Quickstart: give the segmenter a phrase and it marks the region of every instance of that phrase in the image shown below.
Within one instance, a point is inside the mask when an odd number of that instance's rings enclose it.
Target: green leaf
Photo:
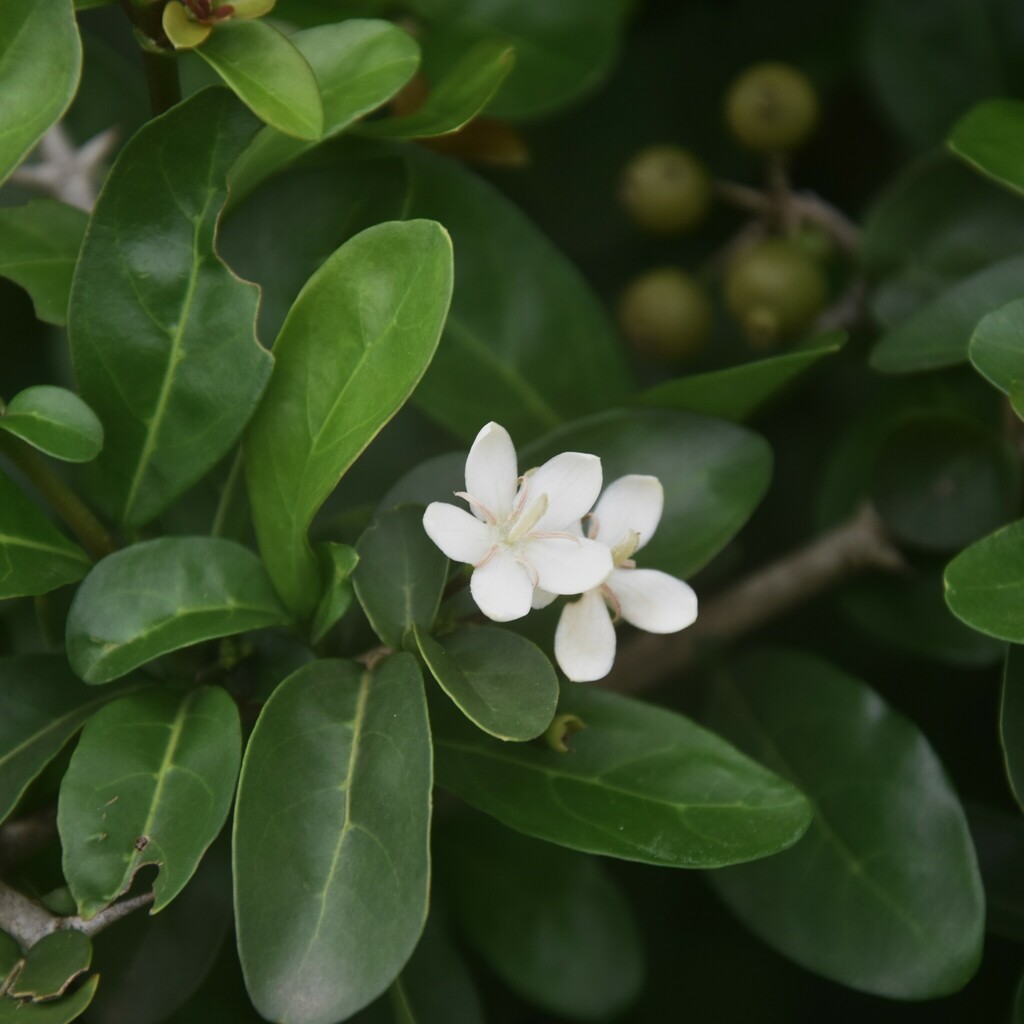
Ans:
[[[92,959],[92,943],[83,932],[70,929],[65,929],[43,937],[29,949],[22,967],[6,993],[13,998],[28,998],[34,1001],[55,998],[63,994],[74,979],[89,969]]]
[[[420,653],[433,677],[467,718],[484,731],[501,740],[524,741],[536,738],[544,732],[554,716],[559,694],[557,675],[545,654],[529,640],[507,630],[489,627],[464,627],[437,640],[416,628],[416,638]]]
[[[429,29],[425,40],[427,72],[449,67],[478,40],[495,38],[516,49],[517,66],[491,107],[493,115],[505,118],[526,118],[554,112],[594,89],[605,77],[615,58],[626,5],[616,2],[594,2],[590,0],[559,0],[558,4],[500,0],[412,0],[412,9],[428,21]]]
[[[86,686],[71,672],[62,656],[39,654],[30,654],[0,659],[0,820],[5,819],[15,807],[29,785],[96,710],[110,701],[145,685],[138,681],[99,690]]]
[[[168,537],[133,545],[102,560],[79,587],[68,615],[66,644],[69,662],[78,675],[88,683],[104,683],[171,651],[202,641],[290,622],[256,554],[234,542],[212,537]]]
[[[43,594],[80,579],[88,572],[91,564],[86,553],[60,533],[6,475],[0,470],[0,599]]]
[[[308,62],[288,38],[263,20],[236,20],[217,27],[195,51],[257,116],[268,125],[284,134],[306,140],[318,140],[324,132],[324,110],[316,77]]]
[[[86,462],[95,458],[103,447],[103,428],[95,413],[74,393],[63,388],[46,385],[37,385],[19,392],[0,413],[0,430],[5,430],[48,455],[68,462]]]
[[[1015,643],[1024,643],[1024,519],[1004,527],[968,547],[950,562],[945,571],[946,602],[953,613],[971,627],[985,634]]]
[[[774,858],[717,873],[710,880],[735,914],[765,942],[807,969],[854,988],[892,998],[925,1000],[959,990],[973,974],[980,958],[984,927],[984,901],[977,861],[962,808],[938,758],[914,724],[892,710],[866,685],[812,656],[780,651],[751,656],[722,678],[714,692],[709,722],[746,751],[801,786],[812,803],[815,818],[802,842]]]
[[[345,544],[328,543],[320,546],[318,553],[325,581],[322,597],[315,613],[311,629],[311,639],[314,644],[318,644],[347,611],[352,601],[354,588],[350,578],[360,558],[355,549]]]
[[[1012,396],[1015,388],[1024,383],[1024,298],[1016,299],[985,315],[977,325],[970,340],[969,349],[970,360],[977,371],[1003,393]]]
[[[848,337],[847,332],[835,330],[815,339],[807,345],[782,354],[715,371],[685,376],[656,385],[637,396],[635,402],[640,405],[694,412],[738,422],[748,418],[793,380],[826,356],[840,351]]]
[[[970,340],[977,324],[987,312],[1020,296],[1024,279],[1024,257],[1017,256],[992,264],[953,286],[883,335],[871,351],[870,364],[878,372],[890,374],[912,373],[939,369],[960,364],[968,359]]]
[[[181,692],[150,690],[120,698],[97,713],[87,724],[61,784],[58,811],[64,874],[82,916],[88,920],[128,888],[138,868],[157,864],[152,914],[164,909],[188,883],[204,853],[223,827],[231,804],[241,753],[241,729],[235,702],[223,689],[213,687]]]
[[[3,112],[3,125],[0,129],[0,184],[6,179],[68,107],[77,89],[81,70],[82,50],[71,0],[5,0],[0,13],[0,108]]]
[[[239,954],[251,999],[263,1017],[292,1024],[331,1024],[349,1017],[386,990],[414,950],[426,918],[430,868],[428,839],[432,781],[430,732],[419,671],[411,654],[388,657],[373,674],[345,661],[318,661],[296,672],[275,691],[261,713],[246,750],[235,817],[234,848],[235,903]]]
[[[256,534],[269,573],[286,604],[300,617],[313,614],[320,597],[319,572],[306,535],[313,516],[344,473],[409,396],[435,353],[450,300],[452,283],[451,241],[442,227],[429,221],[381,224],[358,235],[335,252],[306,285],[289,314],[275,346],[276,369],[264,399],[247,433],[245,463]]]
[[[203,90],[147,125],[129,140],[111,171],[92,216],[73,284],[69,314],[69,338],[81,395],[102,421],[106,434],[105,448],[96,462],[99,488],[122,523],[134,527],[151,520],[216,464],[231,448],[252,412],[271,372],[272,359],[254,338],[258,288],[239,279],[217,258],[213,245],[228,169],[251,137],[256,123],[224,89]]]
[[[951,150],[983,174],[1018,193],[1024,194],[1024,146],[1021,142],[1021,134],[1024,130],[1024,103],[1016,100],[997,99],[981,102],[955,123],[947,143]]]
[[[385,103],[407,83],[418,67],[420,55],[418,43],[408,32],[387,21],[367,19],[353,19],[338,23],[318,26],[295,33],[290,40],[309,64],[317,79],[323,104],[324,122],[323,135],[326,139],[341,133],[360,117]],[[236,205],[240,199],[271,174],[292,162],[311,148],[311,144],[268,127],[262,129],[237,162],[231,173],[231,206]]]
[[[520,832],[575,849],[663,866],[710,868],[770,855],[797,841],[811,820],[808,805],[798,790],[750,760],[722,740],[680,715],[631,699],[569,683],[563,687],[558,712],[578,716],[586,727],[573,735],[572,754],[560,753],[538,744],[506,744],[484,735],[444,700],[431,705],[438,781],[470,804]]]
[[[24,1004],[12,999],[0,999],[0,1024],[66,1024],[84,1013],[94,997],[99,980],[98,973],[89,979],[71,995],[58,1001],[33,1004]]]
[[[38,319],[60,326],[65,323],[73,274],[89,216],[84,211],[50,199],[36,199],[24,206],[0,209],[0,276],[10,279],[26,290],[32,299]]]
[[[20,969],[23,958],[21,946],[14,938],[4,931],[0,931],[0,988],[5,988],[7,980],[12,974],[16,968]]]
[[[760,502],[771,480],[772,452],[761,437],[740,426],[691,414],[660,410],[614,411],[566,425],[524,449],[520,456],[520,467],[536,466],[561,451],[591,452],[601,457],[605,486],[626,473],[649,474],[660,478],[665,494],[664,511],[656,534],[640,555],[640,564],[686,578],[702,567],[738,532]]]
[[[359,565],[353,576],[356,594],[372,626],[383,644],[397,650],[405,646],[407,633],[417,626],[426,631],[432,629],[447,578],[448,560],[429,538],[423,529],[423,507],[404,505],[380,515],[361,536],[357,545]]]
[[[484,39],[468,49],[433,88],[422,107],[407,115],[363,123],[357,130],[358,134],[380,138],[409,139],[443,136],[458,131],[485,109],[502,85],[515,63],[515,51],[502,40]]]
[[[639,995],[645,975],[640,933],[627,901],[598,860],[519,835],[475,815],[453,834],[445,834],[439,861],[441,873],[453,896],[453,909],[459,925],[487,965],[519,996],[555,1015],[583,1021],[604,1020],[620,1013]]]
[[[1011,647],[1007,650],[1000,713],[1000,733],[1007,775],[1013,793],[1018,803],[1024,809],[1024,654],[1019,647]]]

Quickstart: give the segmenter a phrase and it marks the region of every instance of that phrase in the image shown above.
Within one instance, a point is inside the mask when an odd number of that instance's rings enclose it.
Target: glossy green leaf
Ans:
[[[1020,296],[1024,290],[1024,257],[1017,256],[997,262],[956,284],[883,335],[871,352],[870,361],[873,368],[882,373],[896,374],[928,371],[961,364],[968,358],[970,340],[977,324],[987,312]]]
[[[235,815],[234,860],[236,922],[239,953],[251,999],[263,1017],[291,1024],[335,1024],[367,1005],[392,983],[414,949],[426,919],[430,868],[428,839],[432,781],[430,732],[420,675],[412,655],[400,654],[387,659],[372,673],[346,661],[317,661],[286,679],[265,706],[247,747]]]
[[[490,627],[464,627],[454,632],[435,639],[417,628],[416,635],[419,651],[433,677],[467,718],[484,731],[501,740],[526,741],[540,736],[549,725],[555,713],[559,694],[557,675],[545,654],[529,640],[508,630]]]
[[[758,863],[715,873],[710,880],[737,916],[769,945],[808,969],[852,987],[891,998],[926,999],[957,991],[972,977],[980,959],[985,910],[978,865],[964,813],[938,758],[914,724],[889,708],[870,688],[816,658],[792,652],[767,652],[744,660],[720,680],[714,691],[709,723],[739,746],[803,788],[814,808],[814,817],[806,836],[791,849]]]
[[[1024,808],[1024,654],[1019,647],[1009,647],[1006,659],[1000,713],[1000,733],[1007,774],[1013,793],[1019,804]]]
[[[91,564],[86,553],[60,533],[41,512],[4,473],[0,470],[0,599],[43,594],[80,579],[88,572]]]
[[[486,108],[512,69],[515,61],[515,51],[502,40],[485,39],[469,48],[434,87],[423,105],[415,112],[399,117],[366,122],[357,129],[359,134],[380,138],[408,139],[443,136],[458,131]]]
[[[597,859],[533,840],[474,815],[452,834],[447,834],[439,856],[443,880],[447,880],[457,921],[487,965],[518,995],[556,1016],[585,1021],[603,1020],[621,1013],[639,994],[645,973],[640,934],[626,899]]]
[[[24,206],[0,209],[0,275],[15,282],[28,292],[34,304],[37,317],[52,324],[63,325],[66,319],[72,277],[89,217],[83,210],[49,199],[36,199]]]
[[[685,376],[656,385],[641,393],[635,400],[639,405],[689,411],[738,422],[746,419],[793,380],[826,356],[840,351],[848,337],[847,332],[837,330],[826,334],[807,345],[782,354],[715,371]]]
[[[3,112],[3,123],[0,127],[0,184],[4,181],[68,107],[77,89],[81,68],[82,50],[71,0],[4,0],[0,13],[0,108]]]
[[[382,224],[363,232],[338,249],[309,281],[291,310],[275,346],[276,369],[264,399],[250,427],[245,444],[245,464],[257,538],[270,575],[286,604],[300,616],[311,615],[320,597],[319,573],[306,534],[314,515],[343,474],[410,395],[434,355],[448,308],[452,284],[452,254],[449,236],[438,224],[427,221]]]
[[[107,433],[104,449],[96,463],[99,489],[123,523],[136,526],[153,518],[228,453],[256,405],[271,371],[272,357],[256,341],[254,326],[259,289],[238,279],[215,255],[214,236],[229,168],[251,137],[257,123],[224,88],[203,90],[145,126],[125,146],[110,173],[92,217],[73,284],[69,314],[69,338],[82,397],[99,416]]]
[[[982,633],[1015,643],[1024,643],[1024,519],[1004,527],[970,546],[950,562],[945,571],[946,601],[952,612],[968,625]]]
[[[448,560],[427,535],[423,527],[423,507],[406,505],[386,512],[377,518],[361,536],[357,545],[359,564],[353,576],[356,593],[366,615],[382,643],[394,649],[401,649],[406,643],[406,636],[416,625],[427,632],[432,628],[447,578]]]
[[[325,139],[341,133],[360,117],[385,103],[407,83],[419,66],[419,47],[412,35],[391,22],[368,19],[351,19],[342,22],[318,26],[295,33],[290,39],[312,69],[318,82],[323,105]],[[309,150],[311,144],[267,126],[258,133],[252,144],[240,157],[231,174],[232,206],[268,176],[290,163]]]
[[[949,148],[983,174],[1019,193],[1024,194],[1024,146],[1020,140],[1024,129],[1024,103],[1018,100],[994,99],[980,103],[960,119],[954,126],[948,140]]]
[[[66,645],[69,662],[79,676],[89,683],[104,683],[168,652],[206,640],[290,622],[256,554],[234,542],[212,537],[168,537],[133,545],[102,560],[78,589],[68,616]]]
[[[321,546],[318,552],[325,582],[322,596],[313,619],[311,630],[311,639],[314,644],[319,643],[346,612],[351,604],[354,592],[351,576],[359,560],[359,556],[354,548],[344,544],[330,543]]]
[[[317,79],[310,65],[291,41],[268,23],[260,20],[234,20],[218,27],[195,51],[221,78],[228,87],[266,124],[287,135],[307,140],[318,140],[324,132],[324,112]]]
[[[568,683],[562,689],[558,712],[577,715],[587,727],[574,734],[571,754],[559,753],[541,744],[506,744],[483,734],[445,700],[431,704],[438,781],[465,801],[518,831],[573,849],[664,866],[710,868],[767,856],[797,842],[811,820],[808,804],[793,786],[756,764],[722,740],[678,714],[603,691]]]
[[[30,654],[0,659],[0,821],[7,817],[29,785],[98,708],[116,698],[146,685],[138,681],[97,690],[82,683],[70,670],[64,658],[58,655]]]
[[[50,1002],[24,1004],[12,999],[0,999],[0,1024],[67,1024],[83,1014],[94,997],[100,976],[94,975],[72,994],[62,999]]]
[[[0,931],[0,988],[5,988],[7,980],[16,968],[20,969],[20,965],[23,959],[23,954],[20,944],[10,935],[4,931]]]
[[[969,349],[970,361],[978,372],[1005,394],[1012,397],[1015,387],[1024,384],[1024,299],[1015,299],[984,316],[977,325],[970,340]]]
[[[160,870],[153,884],[155,913],[167,906],[188,883],[204,853],[223,827],[231,804],[241,753],[241,728],[235,703],[225,690],[215,687],[179,692],[153,689],[120,698],[97,713],[87,724],[61,784],[58,814],[65,877],[83,917],[90,918],[128,888],[138,868],[156,864]]]
[[[23,964],[7,993],[10,997],[31,999],[35,1001],[54,998],[63,994],[74,979],[89,969],[92,959],[92,942],[83,932],[69,929],[52,933],[36,942],[28,951]]]
[[[27,388],[15,395],[0,413],[0,430],[5,430],[41,451],[55,458],[71,462],[86,462],[95,458],[103,446],[103,428],[95,413],[74,393],[63,388],[47,385],[38,385]]]

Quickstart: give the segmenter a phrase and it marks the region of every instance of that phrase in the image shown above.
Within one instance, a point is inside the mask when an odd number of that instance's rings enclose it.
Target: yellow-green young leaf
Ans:
[[[778,650],[748,657],[720,679],[713,692],[709,723],[738,746],[802,788],[815,812],[806,836],[791,849],[756,863],[713,873],[708,878],[738,917],[770,946],[809,970],[849,986],[889,998],[926,1000],[961,989],[978,967],[984,931],[985,903],[976,857],[964,812],[938,758],[914,724],[889,708],[870,688],[815,657]]]
[[[208,38],[212,31],[212,26],[200,23],[191,18],[184,4],[175,0],[170,0],[164,8],[161,21],[164,33],[176,49],[190,49],[196,47]]]
[[[1000,732],[1008,780],[1017,802],[1024,808],[1024,654],[1019,647],[1012,646],[1007,650],[1000,714]]]
[[[141,866],[157,865],[160,871],[153,884],[155,913],[164,908],[187,885],[204,853],[223,827],[232,799],[241,753],[241,728],[234,700],[221,688],[202,688],[185,692],[153,689],[120,698],[97,713],[87,724],[61,784],[58,808],[58,825],[63,851],[63,872],[82,916],[89,919],[124,892]]]
[[[72,0],[4,0],[0,7],[0,147],[0,184],[4,181],[68,107],[77,89],[81,68],[82,51]]]
[[[62,995],[74,979],[89,969],[92,959],[92,945],[89,939],[83,932],[72,929],[66,929],[43,937],[28,950],[23,965],[8,990],[8,995],[15,998],[27,998],[35,1001],[54,998]]]
[[[0,998],[0,1024],[67,1024],[85,1012],[94,997],[99,980],[99,975],[95,974],[71,995],[58,1000],[33,1004],[25,1004],[10,998]]]
[[[37,199],[24,206],[0,209],[0,276],[8,278],[26,290],[32,299],[38,319],[58,325],[65,323],[73,273],[89,217],[83,210],[49,199]]]
[[[43,594],[80,579],[89,571],[91,563],[86,553],[57,530],[41,510],[34,505],[4,473],[0,470],[0,599]]]
[[[482,40],[468,50],[434,87],[422,107],[408,115],[365,123],[357,129],[359,134],[381,138],[407,139],[442,136],[459,130],[486,108],[512,69],[515,61],[515,50],[502,40]]]
[[[318,26],[295,33],[290,39],[312,68],[319,86],[324,112],[324,139],[342,132],[358,118],[384,104],[407,83],[419,66],[419,46],[409,33],[387,21],[368,19],[352,19],[337,23]],[[235,204],[263,180],[309,150],[311,143],[282,133],[268,126],[258,133],[252,144],[240,157],[231,174],[231,205]]]
[[[77,591],[68,615],[66,637],[67,658],[78,675],[88,683],[102,683],[116,678],[168,652],[206,640],[290,622],[256,554],[234,542],[213,537],[168,537],[137,544],[115,553],[98,563]]]
[[[254,336],[259,289],[238,279],[216,256],[214,238],[230,167],[258,125],[226,89],[214,88],[196,94],[141,129],[124,147],[108,178],[92,216],[73,283],[69,312],[69,338],[81,395],[103,422],[107,441],[95,464],[98,491],[122,523],[136,526],[153,518],[219,461],[232,446],[252,412],[271,372],[272,359]]]
[[[335,252],[311,278],[290,311],[275,346],[276,368],[267,392],[249,428],[244,449],[248,487],[259,546],[270,575],[286,604],[299,616],[311,615],[319,602],[321,587],[317,564],[306,537],[314,514],[352,463],[411,394],[432,359],[447,314],[452,288],[452,249],[445,229],[430,220],[380,224],[357,235]]]
[[[234,881],[238,949],[249,994],[261,1016],[290,1024],[328,1024],[347,1019],[382,993],[395,979],[415,947],[426,920],[430,866],[428,845],[432,786],[430,731],[420,675],[411,654],[388,657],[373,673],[347,661],[319,661],[299,670],[278,687],[263,709],[246,750],[235,814],[234,839]]]
[[[48,385],[36,385],[19,392],[0,413],[0,430],[5,430],[41,451],[57,459],[72,462],[86,462],[95,458],[103,446],[103,428],[97,416],[81,398],[66,389]]]
[[[663,866],[709,868],[766,857],[794,844],[806,830],[811,818],[808,802],[795,787],[681,715],[631,699],[573,684],[563,686],[558,712],[577,716],[586,727],[572,735],[571,753],[558,752],[543,744],[508,744],[484,735],[444,698],[431,703],[438,783],[515,830],[573,849]]]
[[[323,135],[324,113],[317,80],[309,64],[287,37],[264,21],[226,21],[217,27],[196,51],[248,107],[265,123],[282,132],[302,139],[317,140]]]
[[[323,593],[312,623],[310,638],[314,644],[318,644],[341,618],[350,606],[354,592],[351,576],[359,561],[359,556],[355,549],[347,545],[338,543],[327,543],[320,546],[317,551],[323,578]]]
[[[985,315],[977,325],[970,340],[969,351],[970,361],[979,373],[1005,394],[1012,397],[1015,389],[1024,384],[1024,298],[1016,299]]]
[[[1024,146],[1021,141],[1024,130],[1024,103],[1018,100],[996,99],[983,102],[974,107],[955,124],[949,137],[948,144],[951,150],[982,173],[1016,192],[1024,194]]]

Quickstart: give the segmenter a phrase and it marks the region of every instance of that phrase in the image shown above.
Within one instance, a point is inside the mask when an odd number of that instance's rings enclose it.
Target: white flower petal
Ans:
[[[623,619],[646,632],[663,634],[677,632],[692,624],[697,616],[697,596],[689,585],[663,572],[646,569],[616,569],[607,582],[619,605]]]
[[[662,514],[664,502],[664,491],[657,477],[643,475],[627,475],[616,480],[605,488],[592,514],[591,520],[596,522],[597,530],[595,537],[613,549],[627,539],[631,531],[639,534],[638,549],[644,546],[654,534]]]
[[[476,565],[484,559],[494,543],[494,528],[485,524],[462,509],[446,503],[434,502],[427,507],[423,517],[423,526],[429,537],[450,560]]]
[[[616,651],[616,634],[610,615],[599,590],[590,590],[577,601],[567,604],[561,614],[555,637],[555,653],[557,662],[569,680],[576,682],[588,682],[601,679],[611,671]]]
[[[466,490],[475,499],[489,510],[499,522],[507,519],[511,512],[516,494],[518,477],[517,458],[513,443],[507,431],[497,423],[491,421],[480,430],[470,450],[466,464]]]
[[[504,622],[522,618],[530,611],[533,588],[533,581],[527,571],[504,546],[499,546],[489,561],[484,565],[474,570],[471,579],[471,593],[480,610],[493,621]]]
[[[532,599],[532,606],[533,610],[540,610],[546,608],[555,600],[558,595],[548,592],[537,586],[534,591]]]
[[[602,481],[601,461],[597,456],[567,451],[553,458],[531,473],[528,478],[529,490],[528,504],[532,505],[543,494],[547,494],[547,509],[534,528],[538,531],[566,531],[576,524],[590,511],[600,492]]]
[[[605,545],[593,540],[568,538],[539,538],[531,536],[522,546],[525,556],[536,572],[538,586],[544,590],[555,594],[568,595],[579,594],[598,586],[607,578],[613,567],[610,551]]]

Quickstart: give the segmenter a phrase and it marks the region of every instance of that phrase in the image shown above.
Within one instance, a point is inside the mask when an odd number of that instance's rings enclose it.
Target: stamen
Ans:
[[[546,494],[542,494],[524,514],[514,521],[514,525],[508,535],[507,540],[509,544],[515,544],[530,532],[548,510],[548,499]]]
[[[622,617],[621,604],[610,587],[606,584],[601,586],[600,593],[613,612],[613,623],[618,622]]]
[[[493,544],[480,562],[474,564],[474,569],[478,569],[484,567],[494,556],[498,548],[498,544]]]
[[[623,540],[617,545],[612,550],[613,563],[617,566],[622,566],[626,561],[630,559],[639,546],[640,536],[638,532],[630,530]]]
[[[453,492],[456,497],[463,498],[472,507],[478,510],[484,518],[487,523],[491,525],[496,525],[498,521],[493,512],[486,506],[467,492],[463,491]]]
[[[529,560],[521,556],[517,556],[516,560],[527,572],[531,579],[532,585],[536,588],[539,584],[539,574],[535,568]]]
[[[521,475],[517,481],[518,491],[516,500],[512,515],[514,518],[519,516],[526,504],[529,493],[529,483],[527,477]]]
[[[556,538],[573,540],[579,547],[583,538],[573,533],[565,531],[540,531],[533,534],[533,538],[546,539]]]
[[[583,518],[588,521],[587,535],[588,539],[596,539],[599,533],[600,527],[599,519],[593,513],[589,513]]]

